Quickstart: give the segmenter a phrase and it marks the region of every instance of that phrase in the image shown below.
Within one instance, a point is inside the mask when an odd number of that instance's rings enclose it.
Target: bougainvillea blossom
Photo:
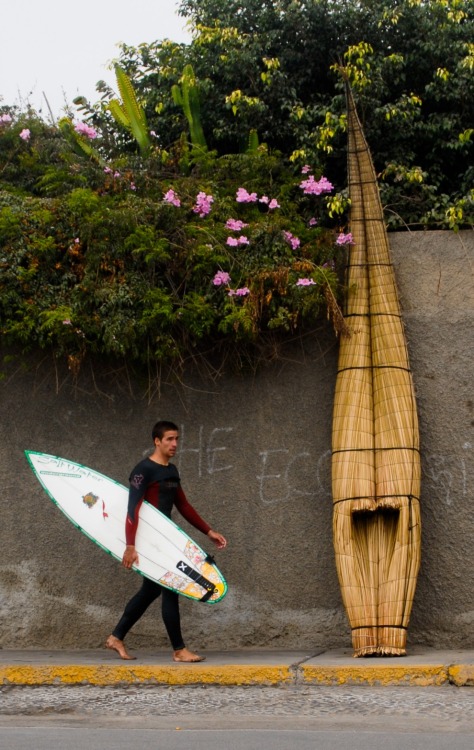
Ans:
[[[208,195],[202,191],[197,194],[196,202],[193,208],[193,212],[199,215],[200,218],[203,218],[210,213],[211,209],[211,205],[214,201],[214,197],[212,195]]]
[[[98,134],[96,130],[92,127],[83,122],[79,122],[74,125],[74,130],[78,133],[85,136],[91,140],[97,138]]]
[[[250,293],[250,289],[247,287],[241,287],[235,290],[230,289],[228,292],[228,296],[240,296],[238,297],[246,296]]]
[[[263,195],[259,200],[259,202],[265,205],[267,205],[269,210],[273,210],[280,207],[276,199],[271,199],[267,196]]]
[[[177,207],[181,207],[181,202],[178,196],[172,188],[170,188],[164,195],[163,200],[167,203],[168,203]]]
[[[352,233],[346,233],[348,234],[340,233],[337,238],[336,240],[336,244],[339,245],[355,244],[353,240],[353,238]]]
[[[243,235],[239,236],[241,237],[236,238],[229,236],[227,239],[226,243],[227,245],[232,247],[236,247],[239,245],[248,245],[249,241],[247,237]]]
[[[299,238],[293,235],[292,234],[292,233],[288,231],[284,231],[283,234],[284,237],[286,242],[290,245],[293,250],[295,250],[300,246],[301,242]]]
[[[227,220],[226,224],[226,228],[232,231],[240,231],[244,228],[248,226],[248,225],[249,224],[242,221],[231,218]]]
[[[302,191],[306,194],[320,195],[324,193],[330,193],[333,189],[333,185],[328,181],[326,177],[321,177],[319,181],[316,181],[313,175],[309,175],[308,179],[304,180],[300,183],[300,188],[304,190]]]
[[[253,192],[254,193],[249,193],[245,188],[241,187],[237,189],[236,197],[236,201],[240,203],[248,203],[257,202],[258,198],[257,193]]]
[[[215,275],[212,282],[215,286],[227,285],[229,282],[231,278],[229,273],[222,271],[218,271]]]

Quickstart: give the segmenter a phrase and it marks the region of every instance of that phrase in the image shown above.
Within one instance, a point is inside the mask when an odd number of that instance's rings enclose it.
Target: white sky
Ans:
[[[99,97],[95,90],[95,83],[102,78],[115,87],[115,75],[106,68],[111,60],[119,56],[118,43],[123,42],[132,46],[165,38],[178,42],[191,40],[185,25],[185,19],[177,15],[178,0],[80,0],[76,3],[69,0],[0,0],[0,104],[11,105],[28,101],[47,118],[48,112],[42,92],[45,92],[55,117],[59,116],[66,100],[70,105],[76,96],[83,95],[94,103]]]

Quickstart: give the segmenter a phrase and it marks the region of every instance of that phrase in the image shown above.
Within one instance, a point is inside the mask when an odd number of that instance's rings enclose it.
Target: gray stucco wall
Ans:
[[[5,376],[0,385],[0,474],[3,491],[0,531],[0,644],[4,647],[96,647],[102,644],[140,580],[136,574],[124,570],[75,529],[46,496],[27,465],[22,450],[31,449],[71,458],[125,483],[130,469],[151,447],[150,430],[157,418],[171,418],[181,426],[181,446],[177,461],[187,495],[207,521],[229,538],[228,550],[217,553],[217,561],[229,581],[229,594],[216,607],[182,600],[183,628],[189,646],[196,648],[277,647],[327,648],[350,645],[350,634],[340,596],[335,569],[331,527],[330,458],[332,404],[338,345],[328,325],[319,335],[296,344],[283,361],[268,364],[255,375],[228,376],[213,384],[195,379],[178,388],[162,384],[161,393],[145,394],[138,386],[128,385],[123,372],[85,369],[75,387],[65,367],[46,358],[27,362],[17,359],[1,366]],[[474,347],[474,233],[397,233],[390,237],[404,315],[420,416],[423,473],[422,500],[423,535],[422,563],[409,633],[409,646],[418,643],[450,648],[474,646],[474,524],[473,495],[474,465],[472,362]],[[133,647],[164,647],[168,645],[156,603],[130,634],[127,642]]]

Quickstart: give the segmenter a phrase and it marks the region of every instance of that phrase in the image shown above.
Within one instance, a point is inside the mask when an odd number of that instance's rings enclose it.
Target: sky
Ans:
[[[96,82],[102,79],[115,87],[115,75],[106,67],[119,53],[118,45],[121,41],[133,46],[166,38],[179,42],[190,41],[190,35],[186,28],[186,20],[176,15],[180,0],[81,0],[78,4],[66,0],[2,0],[0,34],[0,105],[12,105],[28,102],[47,119],[48,111],[43,92],[46,96],[55,117],[61,116],[66,100],[70,105],[76,96],[82,95],[94,102],[100,98],[95,89]]]

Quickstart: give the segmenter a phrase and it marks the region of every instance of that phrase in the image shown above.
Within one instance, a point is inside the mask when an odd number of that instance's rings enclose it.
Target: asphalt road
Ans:
[[[474,745],[474,688],[440,687],[320,687],[316,686],[244,687],[203,686],[195,687],[144,686],[98,687],[86,686],[0,687],[0,750],[124,750],[157,747],[161,750],[269,750],[373,750],[470,750]]]
[[[132,730],[72,728],[43,728],[39,729],[12,729],[2,730],[0,747],[10,750],[82,750],[148,750],[154,746],[163,750],[220,750],[224,747],[228,750],[335,750],[412,750],[447,750],[446,735],[435,733],[411,733],[397,734],[382,732],[352,732],[308,730],[196,730],[175,731],[171,730]],[[472,735],[457,735],[449,744],[450,750],[472,750]]]

